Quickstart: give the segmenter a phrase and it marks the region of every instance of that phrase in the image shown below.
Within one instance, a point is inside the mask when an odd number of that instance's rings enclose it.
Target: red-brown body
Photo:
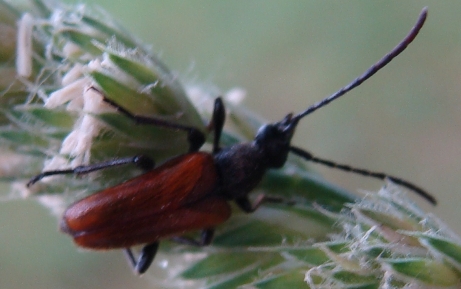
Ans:
[[[156,242],[157,240],[173,236],[180,236],[187,232],[216,226],[229,218],[232,210],[224,197],[214,194],[218,179],[214,160],[211,154],[200,152],[196,152],[177,157],[154,169],[135,178],[87,197],[73,204],[65,211],[61,224],[61,230],[71,235],[79,246],[92,249],[106,249],[125,248],[135,245]]]

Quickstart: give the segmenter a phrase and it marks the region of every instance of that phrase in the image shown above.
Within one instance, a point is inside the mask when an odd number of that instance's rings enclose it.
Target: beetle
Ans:
[[[428,11],[424,9],[408,35],[392,50],[355,80],[332,95],[318,102],[297,114],[287,114],[281,121],[261,126],[253,141],[220,148],[220,138],[225,121],[225,108],[221,97],[215,100],[213,113],[208,127],[214,132],[212,153],[198,151],[205,142],[205,135],[196,128],[162,120],[157,118],[138,115],[132,113],[106,97],[95,87],[90,88],[101,93],[105,102],[109,103],[120,113],[140,125],[154,125],[185,132],[188,134],[189,153],[174,157],[156,168],[154,161],[146,156],[141,155],[63,170],[45,171],[32,178],[28,183],[28,187],[45,177],[53,175],[70,174],[80,175],[111,167],[129,164],[135,164],[147,172],[141,175],[91,195],[72,204],[64,211],[60,226],[61,231],[70,235],[78,246],[90,249],[124,249],[128,260],[136,273],[141,274],[147,270],[155,257],[160,240],[169,238],[182,243],[200,246],[208,245],[212,241],[215,227],[228,219],[232,213],[228,201],[234,201],[244,212],[252,213],[265,201],[278,201],[262,194],[252,203],[247,196],[260,182],[267,170],[281,168],[285,163],[290,152],[306,160],[342,170],[383,180],[386,179],[414,191],[431,203],[436,204],[435,198],[417,186],[403,179],[386,174],[352,167],[316,157],[307,151],[292,145],[291,141],[300,120],[311,113],[352,90],[377,72],[403,51],[416,37],[423,25]],[[201,238],[197,240],[182,237],[186,232],[201,230]],[[136,245],[144,245],[137,259],[130,248]]]

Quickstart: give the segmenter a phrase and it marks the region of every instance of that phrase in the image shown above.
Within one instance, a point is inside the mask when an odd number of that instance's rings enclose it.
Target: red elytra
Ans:
[[[108,249],[125,248],[140,244],[151,243],[170,236],[177,236],[189,231],[214,227],[228,219],[231,213],[230,206],[222,196],[206,196],[215,189],[218,178],[212,155],[200,152],[195,152],[175,158],[152,170],[128,181],[82,199],[68,207],[64,213],[61,223],[61,230],[71,235],[79,246],[91,249]]]

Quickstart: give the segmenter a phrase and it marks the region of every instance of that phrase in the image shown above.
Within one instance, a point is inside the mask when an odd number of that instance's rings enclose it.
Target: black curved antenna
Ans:
[[[300,148],[294,146],[290,146],[290,151],[295,154],[309,161],[327,166],[331,168],[337,169],[348,172],[358,174],[363,176],[370,177],[382,180],[389,180],[394,183],[401,186],[405,187],[411,190],[425,199],[432,204],[436,206],[437,202],[434,196],[433,196],[421,188],[417,186],[410,182],[398,177],[392,176],[388,174],[381,172],[376,172],[350,166],[349,165],[341,164],[328,160],[316,157],[309,152]]]
[[[403,52],[409,44],[413,41],[420,31],[427,17],[427,7],[424,7],[419,16],[415,25],[404,39],[393,49],[376,63],[370,67],[367,71],[360,76],[353,80],[353,81],[330,96],[325,98],[309,107],[304,111],[296,115],[292,119],[293,123],[297,123],[300,119],[309,114],[320,108],[325,106],[334,100],[344,95],[353,89],[361,84],[393,60],[397,56]]]
[[[290,124],[288,129],[293,129],[298,123],[300,119],[307,115],[337,99],[361,84],[380,70],[393,60],[396,56],[400,55],[415,38],[419,33],[424,24],[427,17],[427,7],[422,9],[422,10],[414,26],[403,40],[387,54],[362,74],[351,82],[333,94],[329,96],[309,107],[304,111],[294,116],[290,120]],[[306,151],[298,147],[290,146],[290,151],[306,160],[333,168],[369,177],[385,180],[387,179],[397,184],[407,188],[413,191],[434,205],[437,203],[435,198],[424,190],[417,186],[403,179],[380,172],[376,172],[353,167],[317,157]]]

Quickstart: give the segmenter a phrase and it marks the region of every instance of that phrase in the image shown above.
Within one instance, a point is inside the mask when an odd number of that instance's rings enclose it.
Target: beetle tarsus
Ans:
[[[46,171],[39,174],[30,179],[26,186],[29,187],[45,177],[56,175],[62,175],[71,174],[82,175],[90,173],[96,171],[118,166],[128,164],[134,164],[144,171],[147,171],[155,167],[155,163],[153,159],[145,155],[136,155],[138,156],[116,159],[112,160],[95,164],[83,166],[78,166],[72,169]]]
[[[154,259],[159,247],[159,242],[154,242],[143,247],[139,255],[137,261],[131,249],[127,247],[124,251],[129,263],[134,271],[138,274],[143,274],[149,268],[151,264]]]
[[[213,154],[215,154],[220,151],[220,144],[219,146],[222,131],[224,126],[226,113],[224,104],[221,98],[219,97],[215,99],[214,105],[213,114],[209,124],[208,127],[210,130],[214,130],[213,150]]]
[[[46,171],[39,174],[31,178],[27,184],[25,185],[28,187],[32,186],[34,184],[44,178],[48,176],[63,174],[70,174],[74,173],[74,169],[69,169],[65,170],[60,170]]]

